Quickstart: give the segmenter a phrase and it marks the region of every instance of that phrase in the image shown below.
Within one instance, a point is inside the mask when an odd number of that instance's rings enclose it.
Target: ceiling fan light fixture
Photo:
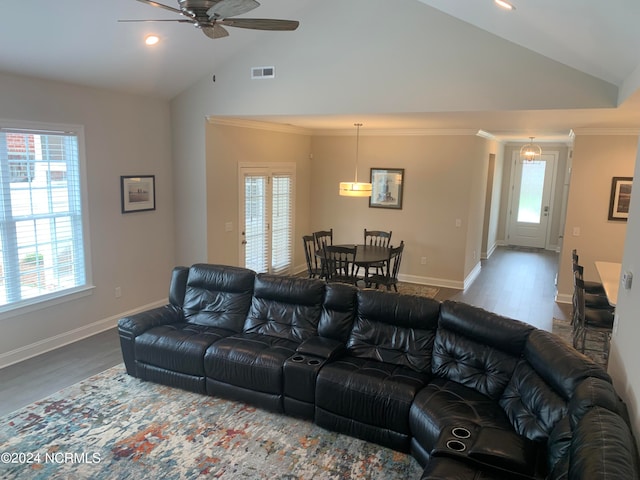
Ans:
[[[526,162],[531,162],[535,161],[539,159],[542,153],[541,147],[533,142],[535,137],[530,137],[530,142],[522,146],[520,150],[520,157],[521,161]]]
[[[150,34],[145,37],[144,41],[146,46],[153,46],[158,44],[160,40],[159,36],[152,34]]]
[[[515,6],[509,2],[505,0],[494,0],[494,3],[503,8],[510,11],[515,10]]]
[[[356,151],[355,174],[353,182],[340,182],[339,187],[339,196],[358,197],[371,197],[372,193],[372,183],[358,182],[358,167],[359,145],[359,130],[362,125],[361,123],[356,123],[353,125],[357,127],[356,142]]]

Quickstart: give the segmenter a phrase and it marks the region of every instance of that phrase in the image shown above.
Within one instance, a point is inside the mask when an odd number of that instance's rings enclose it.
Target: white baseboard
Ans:
[[[464,290],[466,290],[473,282],[478,276],[480,274],[481,268],[481,262],[478,262],[467,276],[464,281]]]
[[[399,274],[398,279],[403,282],[441,287],[450,288],[461,290],[464,288],[464,282],[450,280],[446,279],[431,277],[426,277],[413,275]]]
[[[113,316],[54,336],[28,345],[23,346],[14,350],[0,354],[0,369],[72,343],[94,335],[115,327],[120,318],[132,315],[150,309],[162,306],[167,304],[167,298]]]
[[[559,303],[572,304],[572,294],[556,294],[555,302]]]

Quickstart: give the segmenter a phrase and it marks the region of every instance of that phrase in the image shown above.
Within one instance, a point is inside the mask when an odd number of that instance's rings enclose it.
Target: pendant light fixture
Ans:
[[[530,162],[535,161],[539,159],[542,153],[541,147],[533,142],[535,137],[529,137],[531,141],[527,144],[523,145],[520,151],[520,158],[522,162]]]
[[[356,142],[356,152],[355,175],[353,182],[340,182],[339,191],[340,196],[361,197],[370,197],[372,193],[372,183],[366,183],[358,182],[358,167],[359,145],[359,130],[362,125],[361,123],[356,123],[353,125],[357,127]]]

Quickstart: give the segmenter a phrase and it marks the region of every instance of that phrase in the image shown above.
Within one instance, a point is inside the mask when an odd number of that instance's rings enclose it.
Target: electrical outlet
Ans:
[[[116,288],[115,286],[114,292],[115,298],[120,298],[122,295],[121,287],[117,286]]]
[[[421,256],[421,265],[426,265],[427,263],[427,257],[423,256],[422,258]]]
[[[573,227],[573,228],[572,232],[573,236],[580,236],[581,232],[580,227]]]

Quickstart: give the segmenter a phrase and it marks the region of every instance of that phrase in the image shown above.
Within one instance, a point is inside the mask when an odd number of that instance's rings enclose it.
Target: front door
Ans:
[[[508,236],[508,244],[527,247],[544,248],[547,244],[547,237],[552,205],[551,204],[551,195],[557,162],[558,152],[543,152],[540,159],[530,162],[520,162],[518,151],[514,152],[510,210],[510,216]]]

